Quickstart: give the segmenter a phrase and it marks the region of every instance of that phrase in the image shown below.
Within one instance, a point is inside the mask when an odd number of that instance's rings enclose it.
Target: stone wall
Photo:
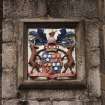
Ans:
[[[21,105],[21,101],[23,100],[27,100],[29,105],[102,105],[102,98],[104,101],[105,97],[104,94],[101,94],[101,71],[100,67],[102,58],[101,60],[100,58],[101,52],[102,51],[100,45],[100,30],[103,32],[101,29],[105,23],[105,16],[104,12],[105,8],[103,8],[105,3],[105,0],[53,0],[3,0],[3,23],[2,46],[2,105]],[[37,18],[46,17],[49,16],[55,18],[67,18],[72,19],[76,18],[81,20],[84,19],[85,23],[85,43],[86,47],[85,51],[86,57],[87,87],[88,88],[81,90],[83,89],[61,90],[60,89],[54,90],[41,90],[37,89],[21,90],[23,91],[18,90],[17,85],[17,77],[16,79],[17,73],[17,44],[18,30],[16,27],[18,24],[19,19],[26,18]],[[103,100],[103,105],[105,104]],[[103,95],[103,98],[100,97]],[[103,89],[103,93],[105,93]]]
[[[2,18],[3,14],[3,11],[2,6],[3,8],[2,4],[3,4],[1,0],[0,5],[0,65],[2,65],[2,20],[3,16]],[[2,72],[2,66],[0,66],[0,94],[2,93],[1,90],[2,92],[1,85],[2,80],[1,82]],[[1,94],[0,96],[0,105],[1,103]]]

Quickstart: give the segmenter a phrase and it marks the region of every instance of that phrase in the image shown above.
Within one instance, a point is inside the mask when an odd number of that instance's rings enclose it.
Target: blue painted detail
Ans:
[[[49,63],[51,63],[51,67],[50,65],[52,71],[56,73],[60,73],[62,68],[61,63],[59,62],[54,61],[54,60],[53,56],[52,58],[53,54],[56,54],[51,52],[46,51],[42,53],[42,59],[44,64]],[[55,57],[55,59],[56,59],[56,58]]]
[[[61,42],[65,39],[68,39],[76,34],[70,31],[71,32],[67,32],[65,28],[62,28],[60,31],[61,34],[58,35],[57,40],[58,43],[63,43]]]
[[[75,44],[74,40],[70,39],[63,39],[60,44],[61,45],[65,47],[67,47],[71,45],[75,45]]]
[[[57,72],[55,73],[60,73],[61,72],[61,68],[58,66],[54,66],[53,68],[52,66],[52,71]]]
[[[52,58],[52,55],[50,54],[48,54],[48,58]]]
[[[59,70],[59,69],[56,65],[53,69],[56,71]]]
[[[29,35],[36,36],[38,35],[38,33],[34,31],[30,31],[29,34]]]
[[[43,58],[47,58],[47,54],[43,54]]]
[[[38,28],[36,32],[34,31],[32,31],[28,34],[35,36],[35,40],[34,38],[35,42],[35,45],[43,45],[47,44],[48,40],[47,42],[46,34],[44,33],[44,29],[40,28]]]

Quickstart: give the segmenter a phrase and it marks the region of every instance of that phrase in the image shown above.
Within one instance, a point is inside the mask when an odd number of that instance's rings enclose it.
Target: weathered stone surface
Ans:
[[[17,24],[14,24],[13,20],[7,19],[9,20],[4,20],[3,23],[3,28],[2,32],[3,32],[2,36],[2,40],[6,42],[7,41],[15,41],[16,39],[16,34],[14,34],[15,26]]]
[[[39,105],[39,102],[37,101],[30,101],[32,100],[28,101],[28,104],[31,105]]]
[[[28,91],[27,98],[38,99],[44,99],[42,98],[46,99],[61,100],[69,100],[73,98],[79,99],[80,98],[84,95],[86,96],[86,92],[85,92],[81,90],[82,91],[76,90],[78,91],[74,90],[76,91],[68,90],[30,90],[32,91]]]
[[[2,68],[16,68],[16,44],[14,43],[4,43],[6,44],[2,44]]]
[[[41,101],[43,102],[39,102],[39,105],[52,105],[50,101]]]
[[[105,101],[105,90],[102,90],[102,105],[104,105]]]
[[[86,25],[85,29],[86,33],[85,37],[86,41],[86,68],[88,72],[88,83],[89,91],[89,95],[93,96],[100,97],[101,93],[100,82],[100,50],[99,45],[100,47],[99,42],[99,25],[96,21],[92,22],[90,21],[86,21],[86,22],[85,26]]]
[[[97,8],[98,3],[97,0],[81,0],[81,2],[83,2],[82,15],[83,17],[92,19],[93,17],[93,19],[97,17],[98,17],[97,11],[98,13],[98,6]]]
[[[105,25],[103,25],[103,45],[104,49],[103,47],[104,53],[104,60],[105,58]]]
[[[2,100],[2,105],[18,105],[18,101],[14,99],[10,100]]]
[[[90,21],[85,21],[85,35],[86,45],[89,52],[89,49],[95,48],[99,47],[99,24],[98,23],[93,21],[94,22]]]
[[[103,0],[103,18],[105,24],[105,0]]]
[[[68,0],[64,1],[66,0],[61,0],[59,4],[59,1],[55,0],[53,0],[53,3],[52,0],[49,0],[49,9],[50,13],[49,11],[50,16],[55,17],[65,17],[76,16],[80,16],[81,14],[81,8],[79,8],[83,6],[82,5],[80,1],[82,0],[80,0],[76,2],[71,0]]]
[[[93,0],[77,0],[79,1],[75,0],[61,0],[60,2],[57,0],[53,0],[53,3],[52,0],[48,0],[49,4],[48,9],[49,7],[49,12],[50,16],[55,17],[96,17],[97,15],[97,1]]]
[[[6,69],[4,69],[2,73],[2,98],[12,98],[16,97],[16,91],[17,93],[16,86],[16,74],[14,70]],[[10,102],[11,102],[11,101],[10,100]],[[8,105],[9,105],[9,104],[8,103]]]
[[[82,17],[80,16],[85,17],[97,17],[97,8],[98,2],[95,0],[77,0],[79,1],[73,0],[61,0],[59,4],[59,1],[57,0],[47,0],[49,1],[45,0],[33,0],[35,1],[29,0],[14,0],[16,1],[8,0],[4,0],[3,3],[4,1],[3,5],[4,3],[4,8],[3,13],[4,11],[4,17],[16,17],[20,18],[21,17],[28,17],[28,18],[30,17],[45,16],[47,12],[49,13],[48,14],[54,17]],[[48,7],[48,10],[47,9]]]
[[[38,8],[37,12],[38,16],[45,16],[47,13],[47,4],[46,0],[41,0],[37,1],[38,3]]]
[[[54,104],[52,105],[83,105],[82,102],[78,101],[56,101],[52,103]]]
[[[33,101],[29,100],[28,103],[30,105],[52,105],[50,101],[35,101],[31,100]]]
[[[101,80],[100,82],[101,79],[99,69],[99,67],[97,67],[89,70],[88,79],[88,84],[89,88],[88,86],[89,90],[89,95],[92,96],[100,97],[101,95]]]
[[[90,101],[88,102],[84,102],[83,105],[102,105],[101,102],[102,101]],[[104,105],[104,104],[103,103],[103,105]]]
[[[47,6],[46,8],[46,0],[33,0],[35,1],[31,0],[4,0],[3,3],[4,1],[3,5],[4,3],[4,12],[3,10],[4,14],[4,17],[9,18],[24,18],[22,17],[26,18],[24,17],[29,18],[42,16],[45,16],[47,11],[46,10]]]
[[[14,2],[15,12],[15,16],[18,17],[31,17],[35,16],[36,18],[37,12],[37,8],[38,8],[37,4],[37,0],[32,1],[28,0],[17,0],[15,1]]]
[[[3,0],[3,18],[10,17],[8,18],[13,18],[14,16],[14,12],[15,14],[14,10],[15,12],[14,5],[14,0]]]
[[[95,49],[87,51],[87,57],[86,58],[88,59],[86,59],[88,67],[87,68],[87,69],[94,68],[96,67],[96,71],[98,66],[99,68],[100,66],[100,49],[98,48],[96,49]],[[87,48],[87,50],[88,50],[88,49]],[[99,69],[100,71],[100,68]]]

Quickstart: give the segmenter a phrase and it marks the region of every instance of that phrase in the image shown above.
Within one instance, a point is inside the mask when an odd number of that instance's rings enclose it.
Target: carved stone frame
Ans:
[[[18,70],[17,71],[17,76],[18,80],[17,82],[19,89],[29,88],[46,89],[65,89],[78,88],[82,88],[86,87],[86,76],[85,59],[85,31],[84,27],[85,27],[84,21],[73,19],[75,20],[65,19],[23,19],[19,21],[19,27],[18,25],[19,33],[17,42],[18,48],[18,62],[17,66]],[[60,24],[62,23],[63,26],[65,26],[69,24],[70,27],[76,29],[76,39],[77,43],[76,47],[76,51],[77,73],[77,78],[74,80],[41,80],[27,80],[27,64],[28,66],[27,54],[28,50],[27,52],[27,28],[30,27],[34,27],[34,25],[44,26],[42,25],[44,25],[48,27],[52,25],[50,24],[55,24],[53,23]]]

